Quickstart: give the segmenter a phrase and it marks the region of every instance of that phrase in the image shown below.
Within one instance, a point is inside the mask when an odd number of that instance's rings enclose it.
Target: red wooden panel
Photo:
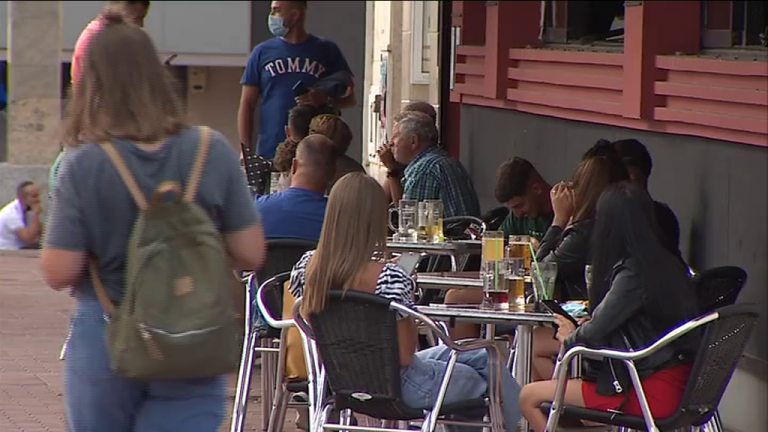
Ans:
[[[518,82],[517,89],[528,92],[535,93],[540,93],[542,96],[549,95],[570,99],[584,99],[608,102],[620,104],[622,100],[622,92],[608,89],[597,89],[593,88],[555,85],[527,82]]]
[[[734,76],[718,74],[684,71],[667,71],[666,74],[668,82],[718,88],[741,89],[753,91],[768,91],[768,79],[761,77],[739,76]]]
[[[762,90],[730,88],[719,86],[708,86],[685,84],[677,82],[655,82],[655,94],[662,96],[674,96],[705,100],[762,106],[763,107],[768,106],[768,92]],[[761,108],[764,116],[765,114],[765,108]]]
[[[768,63],[764,62],[758,62],[710,59],[695,58],[680,56],[657,56],[655,64],[659,69],[679,71],[702,72],[707,73],[740,76],[751,76],[762,77],[768,80]]]
[[[676,122],[713,127],[720,129],[749,132],[762,135],[765,141],[768,134],[768,120],[762,119],[744,118],[683,110],[678,110],[661,107],[657,107],[654,111],[654,116],[657,121]]]
[[[621,105],[617,103],[603,101],[586,98],[571,97],[564,97],[559,93],[544,93],[514,89],[507,89],[507,99],[513,101],[547,106],[552,107],[611,114],[617,115],[621,115]]]
[[[711,30],[730,30],[731,26],[731,1],[717,1],[709,0],[704,2],[706,6],[706,29]]]
[[[521,68],[510,68],[508,71],[508,78],[515,80],[528,82],[568,86],[622,91],[623,82],[621,78],[607,78],[603,76],[595,75],[564,73],[560,71],[528,70]]]
[[[606,78],[621,78],[623,75],[623,68],[619,66],[609,66],[593,64],[561,63],[533,61],[517,61],[517,69],[538,73],[554,72],[563,75],[585,75]]]
[[[474,57],[485,57],[486,52],[485,47],[479,46],[459,45],[456,50],[457,55],[471,56]]]
[[[604,65],[622,66],[624,61],[624,54],[614,53],[580,52],[543,49],[509,49],[509,58],[513,60],[524,60],[545,62]]]
[[[459,74],[484,77],[485,73],[485,67],[481,64],[455,64],[455,73]]]
[[[744,118],[761,119],[768,122],[768,117],[764,106],[751,105],[738,103],[716,101],[669,96],[665,98],[664,107],[671,109],[693,111],[691,112],[706,114],[710,113],[725,116]]]

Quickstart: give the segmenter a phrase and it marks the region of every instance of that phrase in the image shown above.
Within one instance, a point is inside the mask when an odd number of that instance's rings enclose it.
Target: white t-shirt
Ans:
[[[19,250],[26,246],[17,235],[16,231],[26,227],[25,219],[26,215],[20,200],[16,199],[8,204],[0,210],[0,250]]]

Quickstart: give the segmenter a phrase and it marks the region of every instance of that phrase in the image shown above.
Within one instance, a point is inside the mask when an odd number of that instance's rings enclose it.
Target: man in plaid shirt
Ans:
[[[480,217],[480,205],[471,178],[460,162],[452,158],[438,145],[438,132],[433,120],[423,112],[406,111],[397,115],[394,119],[392,141],[389,145],[396,161],[405,166],[404,170],[389,161],[381,160],[388,169],[387,177],[394,204],[401,199],[420,201],[439,198],[444,204],[444,217],[465,216]]]

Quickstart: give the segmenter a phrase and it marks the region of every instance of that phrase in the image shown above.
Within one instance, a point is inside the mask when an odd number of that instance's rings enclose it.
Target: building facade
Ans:
[[[529,159],[551,183],[568,178],[585,150],[599,139],[637,138],[648,147],[655,161],[649,187],[655,199],[668,203],[680,219],[682,253],[693,267],[700,270],[723,265],[740,265],[750,276],[739,300],[766,306],[768,279],[768,58],[765,2],[726,1],[602,2],[576,1],[537,1],[495,2],[451,1],[451,20],[440,31],[451,33],[454,44],[449,112],[450,120],[443,131],[443,141],[469,169],[484,208],[493,208],[494,171],[500,162],[515,155]],[[768,428],[766,375],[768,354],[766,319],[764,315],[720,407],[728,430],[744,432]],[[617,12],[599,24],[599,11],[614,8]]]

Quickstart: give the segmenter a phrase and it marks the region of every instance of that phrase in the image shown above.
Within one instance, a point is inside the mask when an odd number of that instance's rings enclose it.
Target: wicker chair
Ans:
[[[702,313],[706,313],[711,312],[721,307],[728,306],[735,303],[741,290],[745,284],[747,279],[747,273],[739,267],[731,266],[725,266],[709,269],[696,275],[693,279],[696,289],[698,302],[701,309]],[[718,409],[712,417],[705,427],[707,432],[724,432]]]
[[[298,239],[273,239],[267,241],[267,259],[264,265],[256,274],[249,276],[247,284],[246,316],[250,318],[246,327],[242,357],[238,377],[238,381],[232,419],[232,432],[241,431],[244,426],[247,399],[251,381],[254,352],[262,353],[261,381],[262,399],[262,426],[265,431],[269,425],[273,393],[277,387],[277,370],[281,363],[279,346],[276,340],[281,338],[281,329],[268,325],[263,325],[256,317],[256,289],[260,280],[267,281],[271,280],[273,284],[277,283],[273,277],[290,271],[294,265],[306,251],[316,248],[316,242]],[[269,290],[265,298],[265,308],[272,317],[280,317],[282,313],[282,283]]]
[[[556,431],[561,414],[570,418],[618,426],[620,431],[643,430],[656,432],[696,429],[708,422],[714,414],[756,324],[759,318],[758,308],[751,304],[738,304],[724,307],[683,324],[670,332],[649,347],[633,352],[625,352],[603,349],[589,349],[582,346],[573,347],[559,357],[555,371],[558,381],[554,402],[541,405],[550,412],[546,432]],[[567,366],[573,357],[579,354],[623,360],[627,366],[643,412],[643,417],[636,417],[614,412],[606,412],[571,406],[561,407],[564,395]],[[692,368],[691,376],[677,412],[670,417],[656,420],[651,415],[634,362],[647,356],[684,335],[706,325],[700,347]]]
[[[300,315],[301,298],[294,304],[294,320],[302,335],[310,378],[310,385],[315,387],[313,394],[326,395],[326,383],[330,388],[332,397],[315,404],[311,423],[313,431],[338,430],[340,426],[328,424],[328,416],[333,409],[341,411],[341,424],[348,427],[351,411],[386,421],[424,421],[424,431],[434,431],[437,423],[466,425],[470,423],[449,420],[444,417],[455,414],[481,417],[490,411],[493,432],[503,431],[503,420],[497,394],[492,393],[489,400],[482,398],[451,404],[443,404],[442,400],[459,352],[487,348],[491,364],[498,364],[499,354],[492,342],[483,340],[454,342],[430,319],[408,308],[375,295],[353,291],[331,291],[327,306],[322,313],[309,315],[309,325]],[[453,349],[439,396],[433,409],[427,412],[406,406],[401,399],[399,352],[397,332],[396,311],[406,314],[429,326],[446,345]],[[396,429],[358,427],[353,430],[392,431]],[[471,423],[479,427],[488,427],[487,423]]]
[[[272,165],[270,161],[260,156],[256,156],[251,148],[241,145],[246,175],[249,187],[253,195],[262,195],[266,192],[269,185],[270,175]]]
[[[739,267],[731,266],[724,266],[710,269],[704,271],[695,276],[693,280],[697,292],[697,296],[702,312],[710,312],[721,307],[731,305],[735,303],[741,290],[744,286],[747,280],[747,273]]]

